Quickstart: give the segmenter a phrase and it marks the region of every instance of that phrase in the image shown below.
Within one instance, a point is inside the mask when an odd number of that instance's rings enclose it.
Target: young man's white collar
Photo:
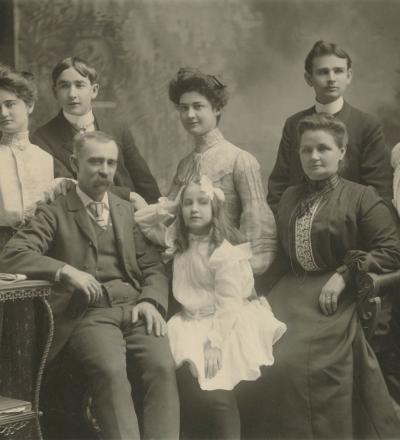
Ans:
[[[344,102],[343,97],[339,97],[338,99],[330,103],[326,104],[322,104],[317,101],[316,102],[315,107],[316,113],[322,113],[320,112],[328,113],[333,115],[339,112],[342,108],[344,104]]]
[[[92,110],[85,114],[80,116],[74,115],[67,113],[63,110],[63,114],[64,116],[67,120],[69,122],[79,130],[80,129],[84,129],[84,131],[95,131],[95,119]]]

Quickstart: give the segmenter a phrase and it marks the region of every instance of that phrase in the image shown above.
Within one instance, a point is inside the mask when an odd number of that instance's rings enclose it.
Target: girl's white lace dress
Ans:
[[[173,295],[182,306],[182,311],[173,316],[168,322],[168,334],[172,353],[177,367],[184,362],[188,362],[202,389],[207,390],[223,389],[230,390],[241,380],[256,380],[260,375],[260,366],[273,364],[273,344],[286,332],[286,325],[275,318],[266,299],[250,299],[254,295],[254,279],[249,260],[251,256],[249,243],[233,246],[226,240],[210,254],[210,237],[190,235],[189,247],[184,253],[174,253],[173,270]],[[161,222],[170,215],[160,209],[160,205],[151,205],[136,212],[136,219],[144,234],[153,241],[168,247],[173,247],[174,227],[165,228]],[[208,341],[214,346],[222,349],[222,367],[212,379],[205,378],[204,346]]]

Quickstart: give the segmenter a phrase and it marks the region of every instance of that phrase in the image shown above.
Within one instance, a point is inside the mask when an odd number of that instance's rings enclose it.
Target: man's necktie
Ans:
[[[73,124],[74,128],[81,134],[83,134],[87,132],[94,131],[95,129],[94,123],[92,120],[91,122],[81,125]]]
[[[92,202],[88,204],[88,207],[91,213],[93,214],[94,218],[99,226],[104,229],[107,227],[103,214],[104,210],[104,203],[100,202]]]

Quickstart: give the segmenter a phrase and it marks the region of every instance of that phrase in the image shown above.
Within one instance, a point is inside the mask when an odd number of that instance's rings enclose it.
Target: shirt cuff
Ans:
[[[54,282],[57,283],[61,282],[61,273],[63,269],[65,266],[65,265],[61,267],[56,271],[56,273],[54,278]]]

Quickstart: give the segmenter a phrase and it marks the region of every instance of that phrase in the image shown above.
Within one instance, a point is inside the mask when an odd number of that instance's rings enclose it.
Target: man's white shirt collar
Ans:
[[[333,115],[339,112],[342,108],[344,104],[344,102],[343,97],[339,97],[336,101],[326,104],[322,104],[317,101],[316,102],[315,107],[316,113],[320,113],[322,112],[326,113],[333,114]]]
[[[67,113],[63,110],[63,114],[67,121],[79,129],[80,128],[84,128],[88,131],[90,131],[91,130],[87,130],[93,127],[94,130],[94,125],[95,119],[92,110],[84,115],[80,116],[74,115]]]
[[[76,192],[78,196],[86,208],[90,203],[95,202],[94,200],[85,193],[79,188],[79,185],[77,185],[76,188]],[[109,210],[109,205],[108,194],[107,191],[104,195],[103,199],[100,201],[105,204],[105,208]]]

